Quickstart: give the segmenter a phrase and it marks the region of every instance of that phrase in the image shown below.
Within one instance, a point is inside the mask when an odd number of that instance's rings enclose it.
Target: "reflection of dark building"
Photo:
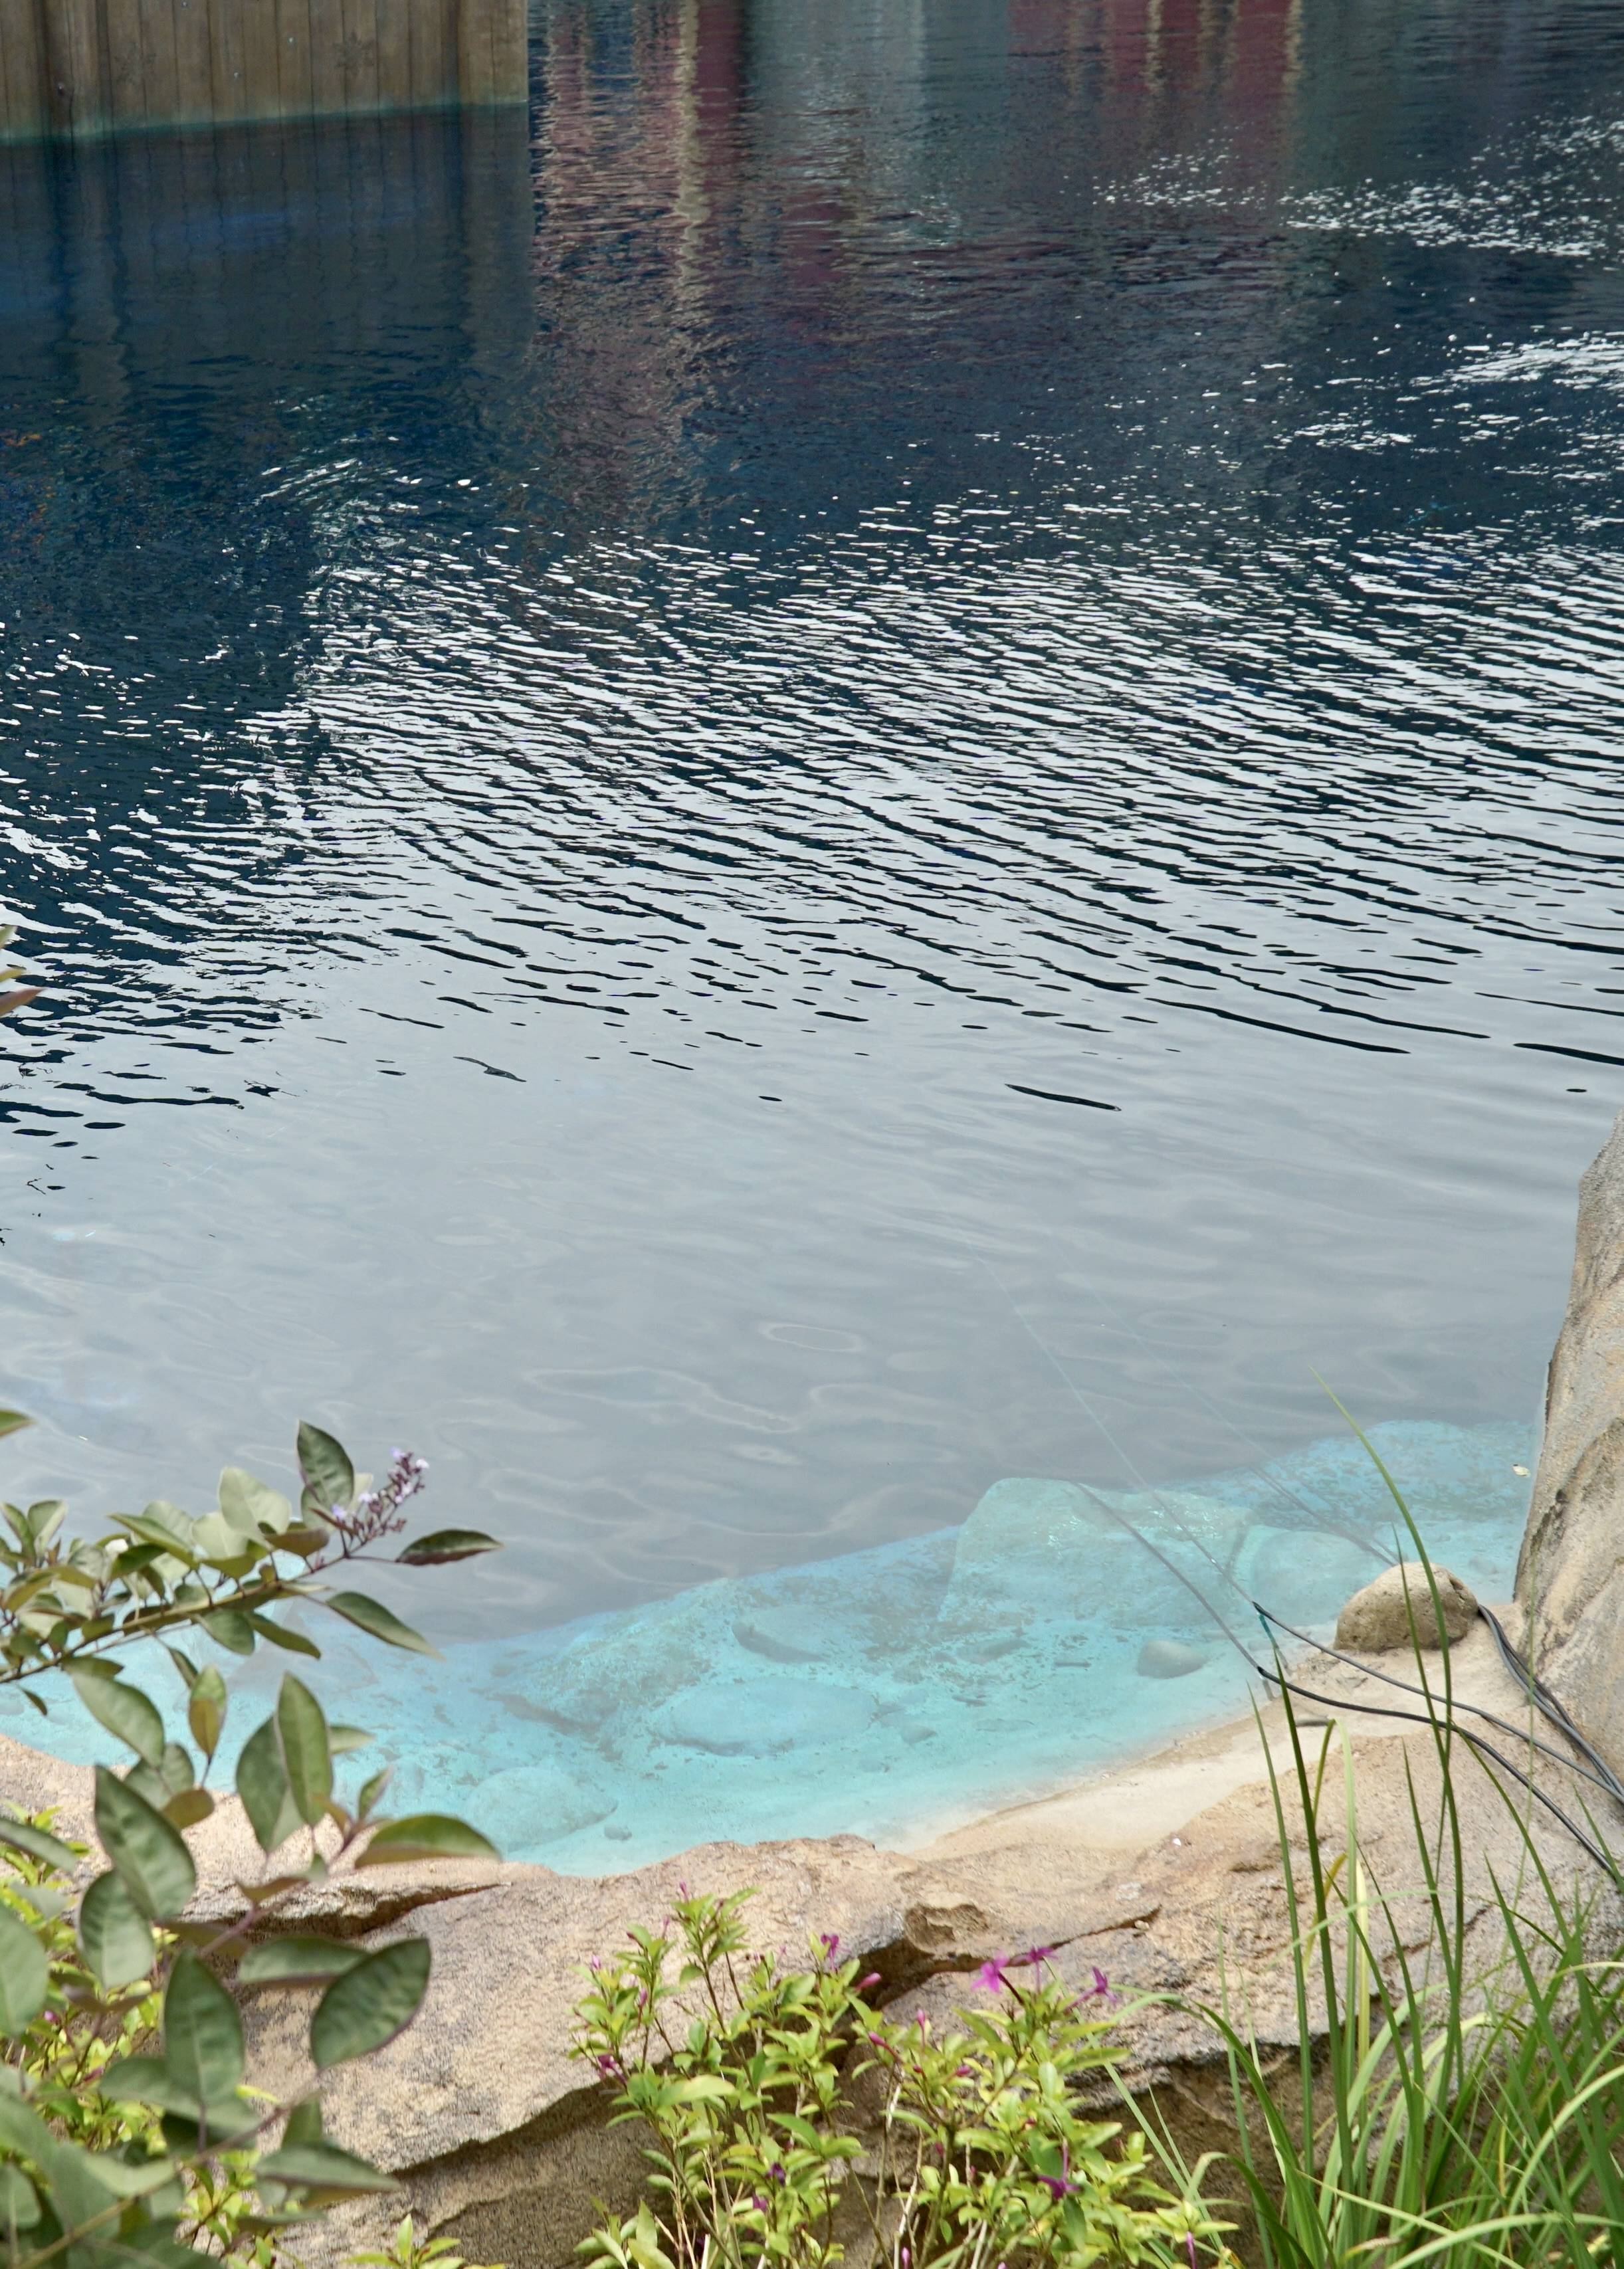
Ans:
[[[530,324],[527,265],[531,216],[523,115],[491,114],[122,141],[69,154],[37,147],[0,149],[0,732],[31,844],[0,853],[0,900],[81,944],[93,969],[118,947],[88,934],[84,913],[58,921],[61,903],[84,896],[80,854],[88,837],[104,875],[131,852],[129,815],[153,806],[164,824],[139,831],[142,860],[182,863],[215,831],[246,871],[298,852],[243,827],[238,783],[262,767],[266,739],[297,746],[308,736],[296,713],[299,664],[319,632],[323,583],[375,540],[388,498],[425,470],[477,469],[494,415],[492,388],[508,393]]]

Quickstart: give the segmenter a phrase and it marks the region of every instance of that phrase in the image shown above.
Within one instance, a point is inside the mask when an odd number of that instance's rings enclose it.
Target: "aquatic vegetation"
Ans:
[[[317,1642],[272,1611],[299,1602],[414,1654],[428,1644],[380,1601],[331,1582],[399,1538],[424,1468],[401,1452],[383,1483],[371,1489],[330,1434],[300,1426],[299,1507],[239,1467],[222,1474],[217,1507],[199,1519],[158,1501],[95,1537],[69,1536],[61,1502],[4,1506],[0,1556],[0,1687],[15,1684],[44,1712],[38,1689],[51,1673],[65,1676],[94,1722],[134,1758],[122,1771],[97,1765],[93,1817],[103,1866],[73,1899],[87,1847],[65,1840],[50,1817],[0,1815],[0,2260],[13,2269],[194,2262],[197,2251],[269,2265],[290,2230],[341,2199],[393,2189],[392,2178],[323,2136],[319,2088],[291,2105],[247,2084],[244,1995],[317,1987],[308,2051],[318,2074],[382,2047],[412,2021],[429,1983],[428,1941],[408,1936],[375,1949],[320,1935],[276,1935],[276,1911],[301,1888],[338,1872],[438,1856],[496,1856],[486,1838],[454,1817],[386,1814],[388,1770],[373,1772],[352,1798],[339,1792],[340,1762],[370,1739],[360,1728],[331,1723],[311,1689],[291,1673],[236,1757],[235,1786],[271,1874],[240,1885],[242,1912],[218,1923],[188,1919],[199,1874],[187,1837],[211,1816],[231,1697],[218,1667],[183,1652],[181,1641],[249,1657],[261,1643],[302,1658],[320,1658]],[[170,1739],[159,1708],[129,1671],[131,1649],[159,1642],[184,1693],[188,1741]],[[433,1566],[492,1548],[479,1533],[448,1529],[414,1539],[392,1556],[408,1566]],[[0,1437],[28,1422],[0,1411]]]
[[[1095,2262],[1194,2265],[1230,2259],[1221,2225],[1198,2196],[1205,2163],[1175,2192],[1137,2128],[1084,2108],[1078,2088],[1109,2078],[1120,2061],[1108,1981],[1096,1970],[1081,1992],[1056,1973],[1047,1947],[986,1962],[978,1979],[991,2005],[935,2029],[922,2013],[906,2024],[888,2019],[865,1998],[881,1980],[839,1959],[838,1938],[823,1936],[798,1968],[770,1955],[744,1963],[743,1892],[724,1899],[683,1896],[666,1932],[632,1931],[631,1950],[594,1965],[581,2004],[576,2053],[615,2086],[619,2119],[643,2121],[653,2132],[651,2197],[631,2217],[604,2223],[583,2249],[603,2269],[751,2269],[768,2262],[795,2269],[827,2269],[865,2231],[891,2269],[963,2269],[1000,2263],[1022,2269],[1082,2269]],[[878,2090],[877,2142],[854,2132],[845,2092],[866,2075]]]

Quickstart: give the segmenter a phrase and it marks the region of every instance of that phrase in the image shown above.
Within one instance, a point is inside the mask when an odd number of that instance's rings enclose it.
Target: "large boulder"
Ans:
[[[1574,1270],[1566,1313],[1548,1372],[1545,1431],[1517,1581],[1517,1598],[1524,1613],[1524,1643],[1532,1662],[1592,1742],[1617,1770],[1624,1770],[1624,1116],[1620,1116],[1607,1142],[1582,1179]]]

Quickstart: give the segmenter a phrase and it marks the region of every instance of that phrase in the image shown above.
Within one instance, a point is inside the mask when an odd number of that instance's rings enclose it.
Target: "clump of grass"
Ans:
[[[1576,1888],[1535,1838],[1530,1809],[1489,1770],[1513,1823],[1508,1870],[1473,1855],[1487,1889],[1468,1896],[1468,1844],[1458,1772],[1463,1761],[1447,1640],[1439,1669],[1430,1671],[1417,1633],[1428,1614],[1418,1598],[1411,1633],[1441,1800],[1423,1803],[1407,1750],[1404,1760],[1414,1873],[1404,1886],[1380,1882],[1362,1843],[1351,1745],[1333,1722],[1315,1737],[1281,1673],[1290,1765],[1269,1770],[1287,1892],[1298,2044],[1294,2056],[1264,2045],[1233,2002],[1204,2013],[1222,2036],[1238,2133],[1237,2166],[1255,2223],[1259,2269],[1591,2269],[1624,2260],[1624,1958],[1604,1923],[1607,1891],[1619,1886],[1602,1829],[1589,1812],[1586,1848],[1601,1851],[1613,1876]],[[1385,1468],[1381,1468],[1425,1570],[1435,1628],[1443,1623],[1436,1580],[1409,1508]],[[1333,1831],[1322,1825],[1335,1743],[1342,1751],[1341,1818]]]

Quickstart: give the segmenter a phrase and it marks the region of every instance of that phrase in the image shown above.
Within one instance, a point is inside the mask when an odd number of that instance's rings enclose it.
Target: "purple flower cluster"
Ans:
[[[427,1461],[407,1450],[396,1447],[392,1450],[390,1473],[380,1486],[358,1495],[353,1511],[346,1512],[340,1507],[331,1508],[328,1516],[343,1538],[345,1552],[359,1549],[406,1527],[403,1507],[420,1491],[428,1469]]]
[[[1037,1969],[1052,1960],[1055,1949],[1047,1946],[1037,1946],[1018,1955],[992,1957],[977,1971],[973,1983],[977,1988],[993,1993],[1001,1991],[1008,1982],[1006,1973],[1012,1970]]]

